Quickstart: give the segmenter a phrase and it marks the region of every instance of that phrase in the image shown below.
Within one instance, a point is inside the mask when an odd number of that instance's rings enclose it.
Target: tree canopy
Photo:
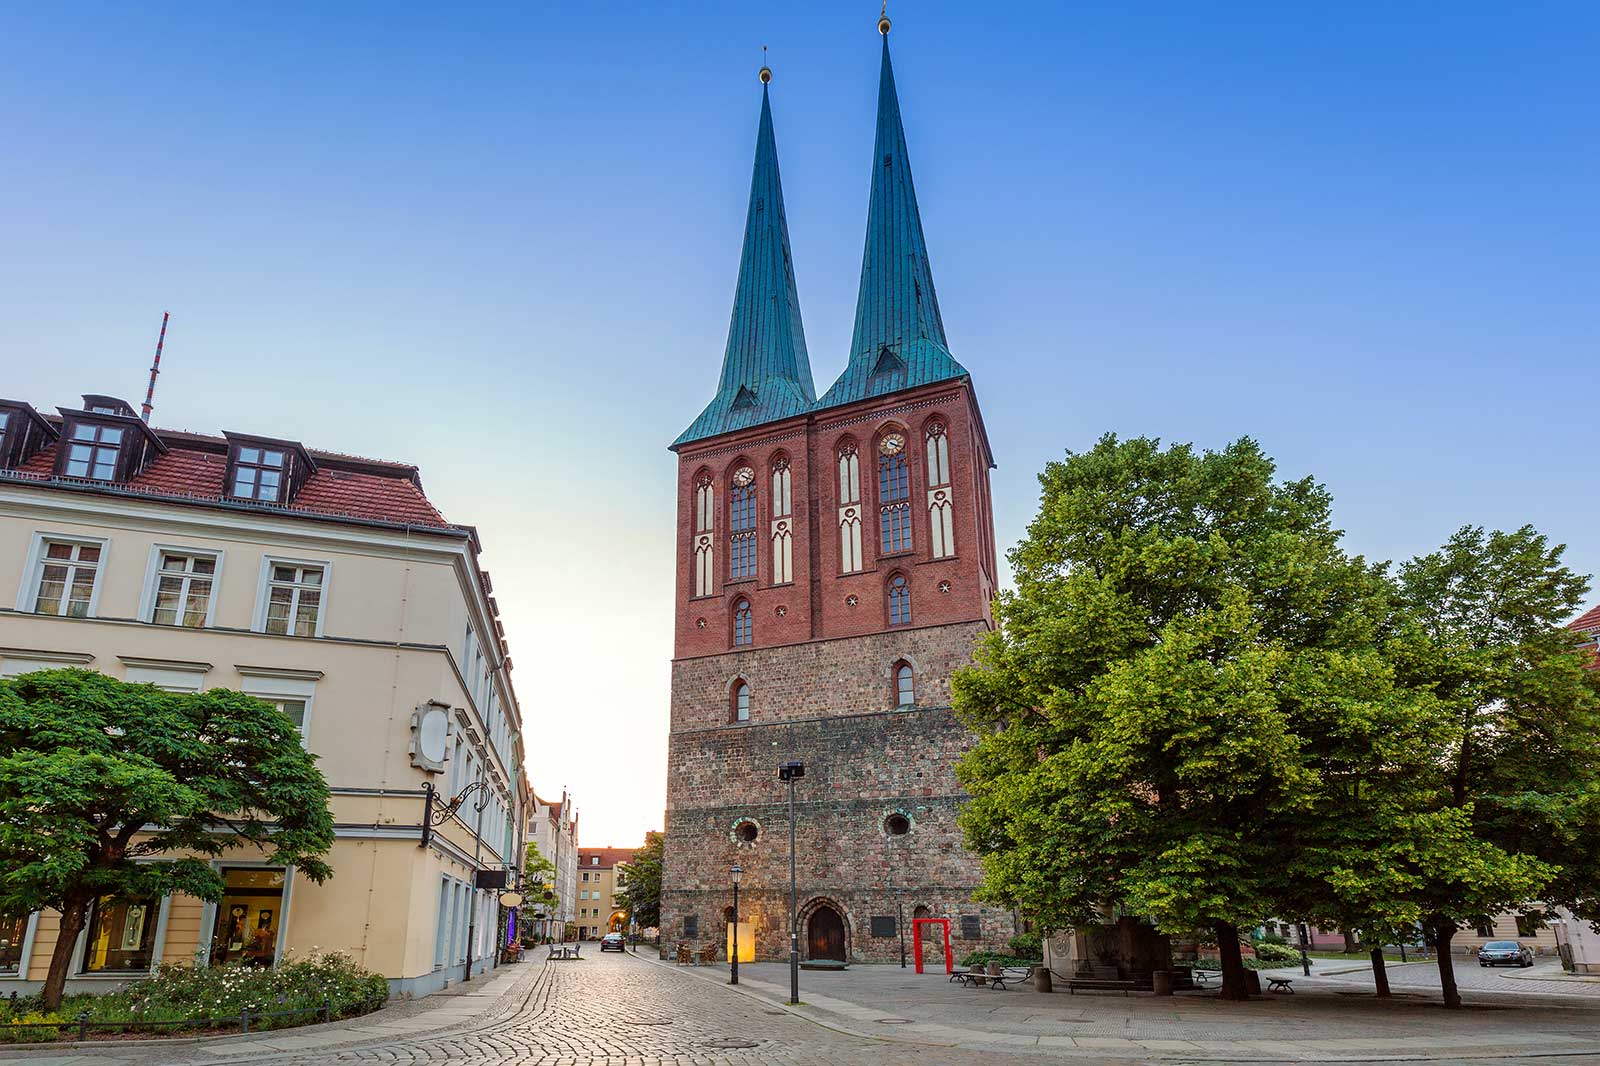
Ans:
[[[660,900],[662,881],[662,863],[664,851],[664,834],[654,831],[646,833],[645,842],[626,863],[619,867],[620,880],[617,894],[627,909],[636,928],[641,929],[660,926]]]
[[[49,670],[0,680],[0,914],[23,915],[48,906],[62,913],[62,928],[44,991],[49,1007],[59,1002],[73,944],[94,898],[147,898],[181,891],[212,902],[221,898],[224,882],[209,860],[241,847],[258,848],[268,861],[289,865],[317,883],[333,874],[324,857],[335,839],[327,783],[303,745],[297,725],[266,702],[227,689],[180,695],[84,670]]]
[[[1399,572],[1400,599],[1423,637],[1399,663],[1414,684],[1429,687],[1443,709],[1444,728],[1430,772],[1421,779],[1430,815],[1451,822],[1457,846],[1471,854],[1472,862],[1427,864],[1413,898],[1422,905],[1422,919],[1437,942],[1446,1003],[1459,1006],[1448,947],[1455,930],[1536,900],[1569,908],[1578,918],[1600,919],[1600,677],[1564,622],[1577,611],[1589,585],[1560,562],[1565,546],[1554,545],[1530,527],[1489,533],[1471,525],[1458,530],[1441,549],[1407,562]]]
[[[1387,922],[1416,887],[1415,870],[1448,857],[1455,867],[1483,858],[1454,816],[1427,808],[1419,779],[1445,731],[1441,703],[1428,688],[1397,675],[1395,659],[1423,642],[1401,611],[1385,568],[1343,551],[1327,491],[1311,479],[1278,481],[1273,461],[1247,438],[1216,452],[1106,436],[1091,450],[1048,465],[1041,476],[1042,504],[1025,540],[1011,553],[1017,588],[996,603],[1000,625],[953,683],[955,706],[980,737],[957,771],[972,798],[960,815],[968,844],[985,858],[984,898],[1021,909],[1048,927],[1071,927],[1115,908],[1144,916],[1165,932],[1214,935],[1224,965],[1224,995],[1245,995],[1238,931],[1280,914]]]

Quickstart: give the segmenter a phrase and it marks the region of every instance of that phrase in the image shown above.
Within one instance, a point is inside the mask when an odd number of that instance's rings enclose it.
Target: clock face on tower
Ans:
[[[755,474],[751,467],[746,466],[738,469],[733,475],[732,480],[735,485],[742,488],[748,486],[753,482]]]
[[[884,436],[880,443],[880,452],[887,456],[893,456],[902,452],[905,446],[905,437],[898,433],[891,433]]]

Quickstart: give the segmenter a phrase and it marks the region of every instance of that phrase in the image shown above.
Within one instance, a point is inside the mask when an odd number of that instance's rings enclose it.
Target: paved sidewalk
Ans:
[[[892,966],[857,965],[844,972],[803,971],[800,1007],[788,1007],[788,968],[782,963],[741,964],[741,989],[842,1032],[864,1037],[975,1052],[1023,1051],[1069,1057],[1093,1056],[1109,1059],[1208,1061],[1449,1061],[1600,1055],[1600,1009],[1583,999],[1558,1004],[1548,999],[1526,999],[1513,1006],[1468,993],[1469,1008],[1452,1014],[1421,993],[1401,993],[1387,1002],[1349,988],[1297,989],[1295,994],[1267,996],[1242,1004],[1224,1002],[1212,991],[1158,998],[1147,995],[1036,993],[1028,986],[1002,991],[952,985],[943,973],[921,975]],[[703,980],[725,982],[727,966],[697,970]]]
[[[33,1049],[0,1048],[0,1059],[22,1059],[36,1066],[114,1066],[118,1064],[159,1062],[209,1064],[237,1063],[287,1051],[328,1051],[374,1041],[429,1036],[485,1025],[517,1013],[541,974],[541,967],[531,962],[507,965],[470,982],[427,997],[397,1001],[373,1013],[349,1019],[254,1034],[174,1040],[97,1041]]]

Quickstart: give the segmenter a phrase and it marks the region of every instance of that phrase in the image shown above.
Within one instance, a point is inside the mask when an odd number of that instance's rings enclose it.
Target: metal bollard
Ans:
[[[331,1022],[332,1018],[331,998],[326,998],[323,1009],[322,1008],[323,1022]]]
[[[86,1010],[81,1012],[77,1017],[78,1029],[78,1040],[85,1041],[88,1039],[88,1024],[90,1016],[89,1012]]]
[[[241,1026],[241,1033],[248,1033],[249,1029],[249,1010],[246,1008],[241,1010],[240,1022]]]

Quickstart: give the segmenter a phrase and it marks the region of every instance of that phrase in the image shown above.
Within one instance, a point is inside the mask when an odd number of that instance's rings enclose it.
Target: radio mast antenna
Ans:
[[[164,312],[153,363],[150,369],[150,377],[146,396],[141,408],[141,418],[148,424],[153,406],[153,396],[160,367],[160,362],[170,312]]]

